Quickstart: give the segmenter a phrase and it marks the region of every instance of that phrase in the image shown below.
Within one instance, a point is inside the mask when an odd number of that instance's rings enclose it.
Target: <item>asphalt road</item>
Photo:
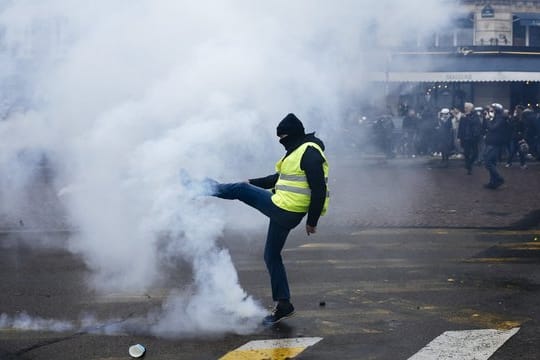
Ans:
[[[522,195],[522,184],[538,183],[539,167],[534,163],[526,173],[507,168],[507,186],[495,192],[480,189],[484,174],[481,168],[469,179],[456,161],[450,169],[439,169],[435,163],[416,160],[387,165],[377,159],[357,164],[352,161],[340,164],[334,173],[342,175],[333,183],[334,211],[322,220],[317,235],[307,237],[299,228],[290,235],[284,255],[298,315],[273,328],[261,328],[249,335],[165,339],[126,332],[114,335],[93,334],[89,331],[70,330],[61,332],[22,330],[5,327],[0,330],[0,359],[127,359],[129,346],[138,343],[146,345],[146,359],[218,359],[252,340],[319,337],[323,339],[294,358],[302,359],[408,359],[444,332],[483,329],[507,330],[520,329],[488,359],[538,359],[540,334],[540,233],[535,215],[535,194]],[[23,312],[46,319],[76,320],[87,311],[105,319],[124,319],[145,313],[162,302],[169,289],[177,287],[181,278],[171,274],[169,282],[144,294],[95,294],[84,286],[88,271],[81,259],[65,250],[71,234],[68,229],[47,230],[42,225],[33,229],[26,221],[24,227],[7,222],[0,236],[0,314],[19,315]],[[231,228],[220,241],[232,254],[242,285],[247,292],[270,306],[267,274],[262,259],[264,229],[238,234]],[[273,356],[231,357],[241,359],[285,359],[285,355],[276,352]],[[257,239],[246,246],[243,240],[246,236]]]

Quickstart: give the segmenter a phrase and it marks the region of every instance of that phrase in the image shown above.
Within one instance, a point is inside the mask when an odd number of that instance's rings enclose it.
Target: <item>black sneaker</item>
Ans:
[[[504,179],[502,179],[498,180],[494,185],[496,189],[497,188],[504,184],[505,183]]]
[[[502,185],[503,185],[505,181],[501,179],[493,183],[491,182],[487,184],[484,185],[484,188],[494,190],[498,188]]]
[[[278,304],[272,311],[270,315],[266,316],[263,320],[263,325],[270,326],[278,323],[283,320],[294,316],[295,312],[294,306],[290,303],[286,305],[282,305]]]

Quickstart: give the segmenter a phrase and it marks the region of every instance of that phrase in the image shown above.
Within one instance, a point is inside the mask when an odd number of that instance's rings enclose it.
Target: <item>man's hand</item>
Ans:
[[[312,226],[306,224],[306,232],[308,236],[311,234],[315,234],[316,232],[316,227]]]

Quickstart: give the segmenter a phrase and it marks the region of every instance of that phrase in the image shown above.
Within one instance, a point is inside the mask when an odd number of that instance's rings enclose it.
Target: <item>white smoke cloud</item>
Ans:
[[[74,325],[69,321],[62,321],[37,317],[32,317],[25,312],[23,312],[15,316],[10,316],[6,314],[0,314],[0,329],[32,330],[34,331],[43,330],[55,331],[56,332],[70,331],[74,329]]]
[[[14,160],[23,149],[43,151],[55,168],[55,186],[68,214],[70,223],[79,230],[70,243],[70,250],[82,255],[91,272],[90,285],[98,290],[142,291],[151,287],[163,274],[162,262],[186,261],[192,266],[194,282],[190,293],[174,292],[150,323],[155,334],[175,336],[193,332],[244,332],[254,328],[250,319],[261,316],[261,307],[241,288],[228,252],[215,244],[230,219],[218,201],[192,198],[178,182],[178,172],[183,167],[197,177],[209,176],[228,181],[272,173],[272,164],[282,151],[274,136],[276,123],[288,112],[296,112],[308,129],[330,134],[340,120],[346,100],[367,90],[363,72],[370,61],[380,61],[378,50],[367,45],[373,37],[387,43],[398,43],[411,32],[439,25],[447,10],[439,2],[430,0],[361,2],[297,1],[252,2],[248,1],[94,1],[90,3],[61,0],[36,1],[22,0],[1,2],[0,24],[3,36],[0,66],[3,78],[17,78],[21,85],[21,97],[29,101],[25,108],[0,123],[0,172],[12,174],[14,181],[2,183],[2,196],[9,200],[2,210],[6,212],[20,199],[21,187],[35,170]]]

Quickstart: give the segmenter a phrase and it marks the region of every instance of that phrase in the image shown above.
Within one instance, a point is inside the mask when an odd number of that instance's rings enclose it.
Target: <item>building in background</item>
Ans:
[[[461,0],[459,4],[459,11],[449,15],[451,20],[447,25],[428,37],[412,36],[401,48],[389,51],[387,63],[374,76],[379,83],[384,83],[387,94],[387,103],[397,112],[401,114],[409,108],[426,111],[455,106],[461,108],[465,101],[471,101],[477,105],[481,106],[497,101],[509,109],[520,104],[540,109],[540,1],[514,0],[487,1]]]

